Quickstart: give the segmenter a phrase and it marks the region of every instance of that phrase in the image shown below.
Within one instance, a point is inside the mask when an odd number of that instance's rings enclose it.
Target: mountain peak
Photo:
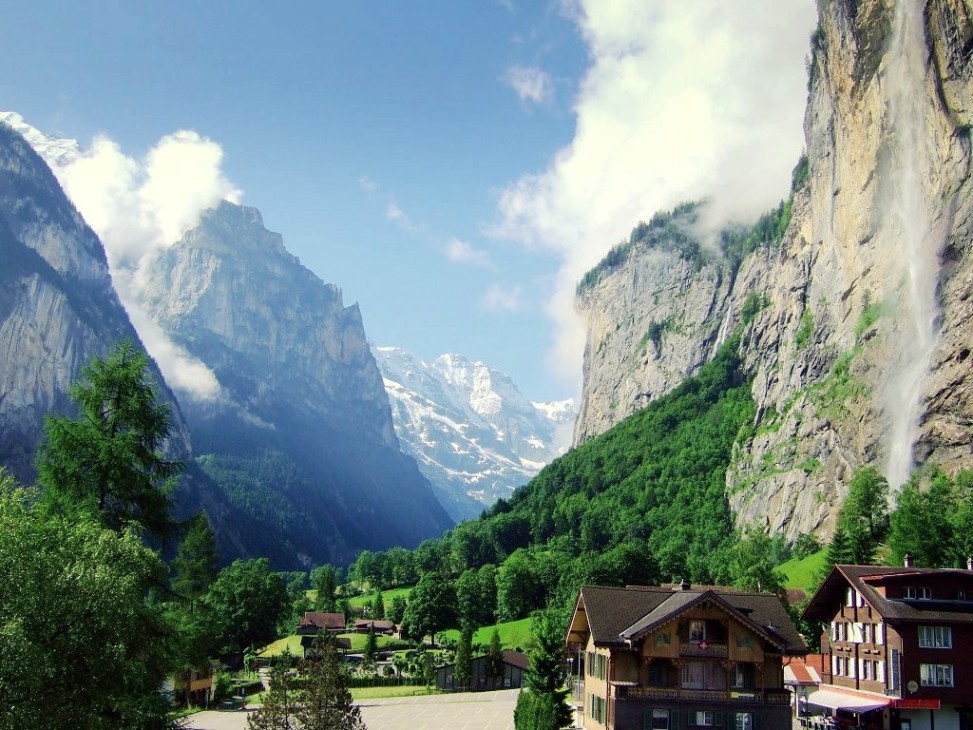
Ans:
[[[42,132],[26,122],[22,116],[15,112],[0,112],[0,121],[20,133],[47,163],[57,165],[69,162],[81,154],[81,148],[77,140],[60,138]]]

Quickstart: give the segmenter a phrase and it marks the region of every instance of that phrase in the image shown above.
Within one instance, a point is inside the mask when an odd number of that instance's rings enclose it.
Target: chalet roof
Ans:
[[[304,613],[300,623],[300,627],[315,627],[319,629],[341,629],[345,628],[345,617],[343,613],[310,611]]]
[[[509,650],[505,650],[501,653],[503,654],[503,662],[514,667],[519,668],[525,671],[529,671],[529,659],[527,655],[521,652]]]
[[[580,592],[572,623],[573,628],[579,612],[583,612],[594,643],[601,645],[624,644],[675,618],[693,606],[705,600],[711,600],[787,654],[804,654],[808,649],[778,597],[768,593],[751,593],[718,586],[689,587],[647,586],[630,586],[623,588],[584,586]]]
[[[845,590],[849,585],[859,591],[867,602],[885,619],[903,621],[936,621],[973,623],[973,600],[907,599],[885,597],[878,589],[880,586],[910,584],[915,584],[917,578],[928,577],[945,578],[955,582],[958,587],[966,587],[973,598],[973,572],[959,569],[938,569],[892,566],[836,565],[812,598],[804,612],[804,619],[815,621],[830,621],[843,603]]]

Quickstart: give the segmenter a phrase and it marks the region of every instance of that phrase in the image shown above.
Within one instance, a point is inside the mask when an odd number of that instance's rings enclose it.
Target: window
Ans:
[[[706,661],[690,661],[682,665],[682,687],[688,689],[710,689],[717,690],[726,688],[726,676],[725,672],[718,662]]]
[[[862,680],[872,680],[872,661],[865,659],[860,660],[861,664],[861,668],[860,675]]]
[[[732,678],[732,689],[755,689],[755,673],[753,664],[741,662],[735,665]]]
[[[952,648],[951,633],[951,627],[947,626],[919,626],[918,633],[919,646],[922,648]]]
[[[736,713],[735,716],[734,730],[754,730],[754,717],[753,713]]]
[[[874,640],[875,644],[880,645],[884,644],[884,624],[879,623],[874,626]]]
[[[905,598],[910,599],[914,599],[927,600],[931,599],[931,589],[927,587],[910,587],[905,587]]]
[[[832,673],[836,675],[841,675],[841,661],[840,657],[832,655]]]
[[[750,649],[754,648],[754,641],[753,637],[749,635],[745,635],[741,634],[736,636],[736,644],[737,648]]]
[[[714,715],[713,711],[697,711],[693,713],[695,722],[693,723],[698,727],[712,727],[714,724]]]
[[[856,590],[849,586],[846,590],[846,600],[845,605],[852,608],[855,604],[855,596]]]
[[[670,711],[667,709],[654,709],[646,711],[643,722],[643,727],[652,730],[670,730]]]
[[[839,626],[838,622],[832,622],[832,641],[837,641],[840,639]]]
[[[664,661],[657,660],[651,662],[648,667],[647,678],[647,684],[652,687],[671,687],[674,683],[674,679],[670,671],[670,665]]]
[[[706,640],[706,622],[702,620],[691,620],[689,627],[689,642]]]
[[[602,679],[606,679],[606,656],[591,652],[587,653],[586,669],[587,675],[595,678]]]
[[[600,724],[605,724],[605,712],[606,700],[603,698],[593,694],[588,697],[590,698],[589,715]]]
[[[669,634],[664,632],[655,634],[654,642],[658,646],[668,645],[672,642]]]
[[[953,666],[948,664],[920,664],[921,685],[926,686],[953,687]]]

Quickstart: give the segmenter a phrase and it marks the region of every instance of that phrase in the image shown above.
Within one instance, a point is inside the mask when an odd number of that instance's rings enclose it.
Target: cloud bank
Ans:
[[[787,195],[790,174],[803,146],[802,120],[806,99],[805,57],[816,18],[814,0],[755,0],[745,3],[727,3],[720,0],[621,0],[609,4],[595,0],[574,0],[565,6],[587,45],[590,63],[575,100],[576,129],[572,142],[556,154],[545,170],[516,179],[499,194],[497,235],[554,251],[562,260],[555,289],[546,307],[556,326],[555,344],[549,360],[554,370],[574,381],[578,380],[585,336],[572,307],[576,282],[640,221],[685,200],[709,198],[720,220],[752,220]]]
[[[104,244],[116,290],[149,353],[157,361],[166,380],[173,388],[200,399],[209,400],[219,397],[220,387],[213,371],[173,342],[165,333],[139,306],[140,283],[139,270],[159,251],[176,243],[184,233],[198,223],[201,213],[224,199],[237,202],[242,194],[221,172],[222,150],[218,144],[191,131],[180,131],[162,138],[141,160],[125,155],[116,143],[105,137],[96,138],[88,151],[73,159],[62,161],[55,171],[65,190],[90,226],[95,230]]]

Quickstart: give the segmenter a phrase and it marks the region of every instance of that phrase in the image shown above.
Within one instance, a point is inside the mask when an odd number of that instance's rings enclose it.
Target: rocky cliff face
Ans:
[[[121,339],[141,342],[113,288],[102,244],[67,199],[49,168],[26,141],[9,127],[0,123],[0,364],[0,464],[23,483],[33,483],[36,448],[43,438],[43,418],[49,413],[74,415],[74,407],[67,393],[91,358],[104,355]],[[225,559],[246,554],[246,547],[236,527],[236,513],[222,501],[208,478],[191,467],[175,493],[177,513],[181,518],[205,508],[223,545]],[[162,399],[171,402],[174,411],[173,430],[168,448],[174,458],[186,459],[190,454],[189,431],[174,398],[154,364],[153,372]]]
[[[740,330],[759,414],[756,437],[739,448],[726,482],[731,504],[740,523],[763,523],[792,537],[809,529],[828,535],[854,469],[864,463],[877,464],[897,487],[915,464],[938,463],[950,469],[971,465],[973,303],[973,188],[970,177],[970,130],[973,123],[973,6],[963,0],[930,0],[926,3],[832,0],[819,3],[820,25],[814,36],[809,98],[805,121],[807,172],[798,175],[785,232],[771,243],[736,259],[712,254],[695,259],[673,245],[631,245],[620,264],[605,268],[579,295],[578,306],[589,327],[583,400],[576,441],[598,433],[693,373],[727,331]]]
[[[143,283],[139,304],[174,341],[213,370],[221,386],[216,400],[184,399],[183,406],[193,434],[195,450],[208,474],[224,488],[228,500],[248,514],[254,530],[266,535],[260,550],[282,565],[348,561],[359,550],[411,545],[440,534],[452,524],[412,459],[400,453],[382,379],[369,348],[357,305],[344,307],[339,289],[323,282],[286,251],[280,236],[265,229],[258,210],[226,203],[209,212],[178,242],[161,252],[138,273]]]
[[[0,339],[0,462],[22,481],[33,480],[33,457],[42,434],[43,416],[50,412],[70,412],[70,401],[66,393],[91,357],[105,355],[114,343],[123,338],[140,341],[114,291],[102,245],[65,196],[49,168],[20,135],[0,123]],[[188,441],[182,428],[177,438],[181,452],[188,453]]]
[[[547,463],[562,453],[567,446],[575,413],[572,401],[544,404],[531,403],[506,375],[480,362],[475,363],[455,354],[445,355],[426,363],[403,349],[377,346],[374,350],[391,403],[396,432],[404,450],[415,457],[421,470],[434,486],[440,501],[456,521],[475,517],[501,497],[508,497],[516,487],[526,483]]]

